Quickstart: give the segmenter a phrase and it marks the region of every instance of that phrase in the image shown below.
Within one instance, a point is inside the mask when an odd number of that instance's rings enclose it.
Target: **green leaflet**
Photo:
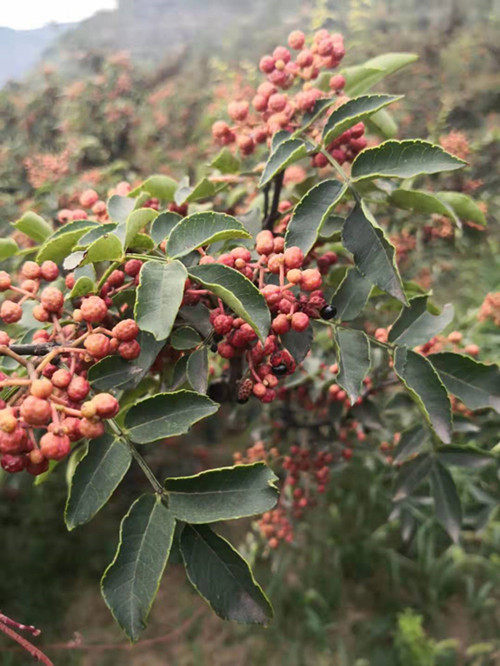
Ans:
[[[170,231],[166,251],[171,258],[178,258],[188,254],[197,248],[227,239],[244,238],[252,238],[241,222],[228,214],[209,211],[192,214],[180,220],[176,226]]]
[[[361,394],[364,379],[368,373],[371,365],[370,348],[369,342],[365,332],[358,330],[338,327],[335,334],[337,347],[337,355],[339,363],[339,371],[336,381],[347,393],[351,404],[354,404]]]
[[[364,308],[370,296],[373,286],[370,281],[363,277],[356,267],[351,267],[347,272],[334,295],[331,303],[336,307],[337,311],[336,317],[341,321],[350,321],[356,318]]]
[[[363,64],[344,68],[341,72],[346,79],[345,93],[351,97],[365,92],[385,77],[414,62],[419,58],[417,54],[401,52],[395,52],[391,53],[385,53],[370,59]]]
[[[282,171],[291,164],[306,156],[308,151],[308,147],[305,141],[301,139],[286,139],[279,144],[271,153],[267,161],[259,182],[259,187],[263,187],[266,184],[271,181],[273,177]]]
[[[174,200],[174,194],[177,187],[177,182],[168,176],[160,174],[156,174],[149,177],[139,186],[130,192],[130,197],[136,197],[142,192],[147,192],[152,197],[157,198],[166,202],[170,202]]]
[[[445,388],[438,375],[427,358],[404,347],[397,347],[394,354],[394,370],[415,400],[434,431],[443,442],[448,444],[451,440],[452,427],[450,402]]]
[[[497,364],[485,364],[477,361],[468,356],[449,352],[441,352],[427,356],[429,360],[437,372],[448,391],[460,399],[468,408],[473,410],[490,407],[500,413],[500,371]]]
[[[65,518],[66,526],[70,530],[89,521],[106,503],[123,478],[131,463],[131,454],[125,443],[109,435],[105,435],[89,442],[87,452],[77,465],[71,480],[65,511]]]
[[[359,153],[352,164],[351,175],[354,182],[368,178],[393,177],[405,179],[425,174],[431,174],[459,169],[464,167],[466,162],[452,155],[439,146],[423,140],[388,140],[375,147],[366,149]]]
[[[208,523],[233,519],[260,514],[271,509],[277,503],[278,493],[275,485],[277,478],[265,464],[259,463],[214,469],[191,476],[186,477],[170,478],[165,481],[165,487],[169,493],[169,508],[177,519],[192,523]]]
[[[389,333],[389,341],[409,347],[414,347],[426,342],[435,335],[441,332],[444,328],[450,324],[454,316],[454,307],[450,304],[446,304],[440,315],[433,315],[427,309],[428,296],[424,295],[411,299],[408,307],[403,307],[397,319],[394,323]]]
[[[206,396],[192,391],[180,390],[175,392],[158,394],[146,398],[133,405],[127,413],[125,419],[125,423],[132,441],[139,444],[146,444],[170,437],[185,434],[196,422],[213,414],[217,411],[219,405]]]
[[[145,627],[145,623],[156,594],[170,552],[175,526],[175,520],[170,512],[155,495],[143,495],[135,501],[121,523],[119,544],[114,559],[105,571],[101,584],[103,597],[114,617],[131,641],[136,641]]]
[[[287,227],[285,242],[286,247],[298,246],[306,256],[317,240],[322,227],[335,206],[339,202],[346,190],[346,186],[338,181],[333,179],[323,181],[311,188],[302,198],[296,206]]]
[[[435,461],[431,473],[431,485],[435,508],[436,516],[452,540],[457,544],[459,540],[462,517],[461,503],[452,475],[439,461]]]
[[[177,260],[167,263],[152,260],[143,264],[140,274],[140,279],[134,311],[135,318],[140,329],[149,332],[158,340],[164,340],[169,336],[183,298],[187,272],[185,266]]]
[[[32,211],[27,211],[16,221],[12,225],[17,229],[28,236],[37,243],[42,243],[51,235],[53,231],[52,227],[44,218]]]
[[[398,269],[395,260],[395,251],[393,246],[387,238],[383,230],[378,224],[363,201],[357,204],[344,223],[342,237],[344,247],[353,254],[355,264],[361,275],[373,284],[402,302],[407,303]]]
[[[227,541],[215,533],[206,525],[192,525],[186,524],[181,534],[180,544],[182,556],[188,577],[195,588],[221,618],[242,623],[268,624],[272,617],[272,608],[262,590],[257,584],[247,563]]]
[[[200,265],[189,268],[189,277],[195,281],[200,283],[219,297],[240,317],[250,324],[261,340],[267,336],[270,328],[270,313],[265,300],[261,293],[253,283],[236,270],[219,263]]]
[[[372,95],[365,95],[351,99],[346,102],[334,110],[329,117],[323,131],[322,141],[324,145],[327,145],[349,128],[372,115],[377,111],[397,100],[402,99],[402,96],[397,96],[382,94],[376,94]]]

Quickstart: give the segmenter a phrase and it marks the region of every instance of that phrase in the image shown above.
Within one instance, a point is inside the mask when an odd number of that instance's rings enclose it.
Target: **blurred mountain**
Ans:
[[[44,56],[64,73],[73,74],[75,69],[89,63],[88,53],[107,54],[121,50],[129,51],[136,62],[153,65],[185,52],[187,58],[192,54],[198,57],[211,53],[225,59],[233,58],[239,61],[256,57],[263,48],[275,43],[278,30],[284,38],[291,27],[295,27],[299,15],[313,4],[307,0],[251,0],[146,0],[119,0],[117,10],[102,11],[81,22],[51,45]]]
[[[53,23],[40,28],[31,30],[16,30],[5,27],[0,27],[0,87],[9,79],[19,79],[35,65],[49,45],[59,38],[67,30],[76,24],[72,23],[59,24]]]

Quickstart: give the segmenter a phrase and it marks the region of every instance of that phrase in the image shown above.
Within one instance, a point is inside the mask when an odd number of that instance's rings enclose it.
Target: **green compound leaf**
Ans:
[[[26,235],[37,243],[42,243],[51,235],[53,231],[52,227],[44,218],[32,211],[27,211],[16,221],[12,223],[14,227]]]
[[[201,343],[201,338],[198,332],[193,328],[189,326],[183,326],[173,330],[170,339],[170,343],[173,348],[179,350],[187,350],[192,349]]]
[[[291,329],[286,333],[281,335],[280,338],[283,345],[290,353],[297,364],[301,363],[307,355],[311,347],[313,339],[313,330],[311,325],[304,331],[295,331]]]
[[[371,365],[370,350],[369,342],[365,332],[358,330],[339,327],[336,330],[335,336],[338,355],[339,371],[336,381],[347,393],[351,404],[354,404],[361,394],[364,379],[368,373]]]
[[[201,348],[194,351],[189,355],[186,368],[188,381],[192,388],[199,393],[206,393],[208,386],[208,373],[209,371],[207,346],[202,346]]]
[[[451,407],[446,389],[434,368],[427,358],[404,347],[397,347],[394,356],[394,370],[404,384],[438,437],[445,443],[450,443],[452,430]]]
[[[10,238],[4,238],[0,240],[0,262],[16,254],[19,248],[17,244],[14,239]]]
[[[235,519],[260,514],[271,509],[277,503],[278,493],[275,484],[278,478],[263,462],[253,464],[213,469],[193,476],[170,478],[165,481],[165,487],[169,492],[169,508],[177,519],[196,524]]]
[[[165,340],[170,333],[183,299],[185,283],[187,278],[187,272],[185,266],[180,261],[173,261],[169,263],[154,261],[149,261],[143,264],[140,273],[140,279],[134,311],[135,318],[140,329],[151,333],[158,340]]]
[[[157,174],[149,177],[139,186],[129,193],[129,197],[135,197],[143,192],[147,192],[152,197],[157,198],[166,202],[172,202],[174,199],[174,194],[177,188],[177,182],[166,175]]]
[[[465,467],[471,469],[481,469],[490,465],[496,462],[497,458],[494,454],[473,446],[466,446],[462,447],[456,446],[448,446],[441,448],[438,452],[438,459],[446,466],[456,466]]]
[[[136,641],[144,628],[151,607],[157,592],[162,575],[170,552],[175,526],[175,519],[159,498],[152,495],[143,495],[135,501],[121,523],[119,544],[113,561],[106,570],[102,579],[101,586],[104,599],[114,617],[131,641]]]
[[[428,476],[432,469],[433,463],[432,457],[429,454],[425,453],[419,455],[402,466],[396,480],[396,485],[394,497],[394,501],[399,501],[409,496]]]
[[[46,260],[51,260],[59,264],[70,254],[74,247],[82,236],[94,226],[86,220],[86,226],[74,225],[74,228],[69,225],[64,225],[68,228],[65,232],[57,233],[47,239],[41,246],[36,256],[37,263],[41,263]]]
[[[126,219],[126,221],[119,224],[114,232],[121,242],[124,249],[127,249],[132,243],[140,230],[144,228],[147,224],[157,217],[157,211],[151,208],[139,208],[131,212]]]
[[[454,307],[450,304],[446,304],[440,315],[433,315],[427,309],[428,296],[422,295],[411,299],[408,307],[403,307],[399,316],[392,326],[388,337],[389,341],[409,347],[414,347],[424,343],[434,336],[441,332],[444,328],[450,324],[454,316]]]
[[[486,225],[486,218],[484,213],[474,200],[467,195],[461,192],[446,191],[444,192],[437,192],[435,196],[447,206],[452,209],[459,218],[464,221],[471,221],[482,225]]]
[[[181,221],[182,217],[177,213],[170,211],[166,211],[159,214],[152,222],[151,227],[150,235],[155,244],[158,245],[169,236],[173,228]]]
[[[291,139],[283,140],[273,151],[267,161],[259,182],[259,187],[262,187],[272,180],[272,178],[293,163],[305,157],[308,152],[308,145],[301,139]]]
[[[303,118],[303,121],[300,130],[302,132],[319,119],[324,112],[337,102],[337,98],[335,96],[330,98],[321,98],[316,101],[311,111],[306,112]]]
[[[71,480],[65,511],[65,521],[69,531],[76,527],[89,521],[106,503],[123,478],[131,463],[131,453],[124,442],[107,434],[89,442],[86,455],[78,462]]]
[[[298,246],[306,256],[317,240],[323,225],[346,190],[346,186],[336,180],[325,180],[312,187],[302,198],[296,206],[287,227],[285,242],[286,247]]]
[[[417,54],[401,52],[394,52],[390,53],[382,54],[371,59],[362,64],[345,68],[341,72],[346,79],[345,93],[351,97],[357,95],[364,93],[385,77],[414,62],[419,58]]]
[[[236,270],[223,264],[215,263],[196,266],[189,268],[189,277],[198,282],[224,301],[236,314],[250,324],[250,325],[262,341],[268,334],[270,326],[270,313],[265,300],[262,294],[253,283]]]
[[[384,94],[375,94],[371,95],[365,95],[351,99],[334,110],[330,115],[324,128],[322,140],[323,144],[327,145],[337,137],[352,126],[374,114],[375,112],[396,101],[402,99],[403,96],[396,96]]]
[[[90,277],[83,275],[77,279],[69,295],[70,300],[78,298],[91,293],[95,293],[96,287],[95,283]]]
[[[139,401],[127,412],[125,419],[125,425],[128,429],[131,440],[139,444],[146,444],[170,437],[184,434],[197,422],[215,413],[218,409],[219,405],[206,396],[192,391],[180,390],[175,392],[158,394]]]
[[[366,119],[365,123],[369,132],[376,134],[385,139],[392,138],[397,135],[398,130],[398,126],[391,113],[384,108],[382,108]]]
[[[85,251],[84,264],[95,263],[106,261],[113,261],[119,259],[123,256],[123,251],[119,238],[113,233],[105,235],[91,243]]]
[[[210,166],[219,170],[223,174],[233,174],[239,172],[241,163],[240,162],[227,147],[224,147],[212,161],[210,164]]]
[[[190,582],[216,613],[223,619],[235,621],[240,623],[267,624],[271,621],[273,614],[271,605],[254,578],[249,565],[227,541],[215,533],[206,525],[192,525],[186,524],[181,534],[180,543],[182,556]]]
[[[438,520],[455,543],[459,541],[462,518],[462,512],[460,499],[452,476],[448,470],[439,461],[435,461],[431,473],[431,487],[434,501],[436,516]]]
[[[410,210],[425,214],[438,214],[446,216],[458,223],[458,219],[452,207],[448,205],[435,194],[420,190],[411,190],[402,188],[398,188],[391,193],[389,198],[392,203],[398,207],[405,210]]]
[[[108,234],[116,229],[117,225],[116,223],[106,223],[93,228],[81,237],[78,242],[77,249],[85,249],[85,248],[104,236],[108,235]]]
[[[112,195],[107,202],[107,208],[109,219],[118,224],[124,224],[134,209],[136,204],[135,200],[131,197],[118,195]]]
[[[227,214],[209,211],[195,213],[184,218],[170,231],[166,253],[173,258],[178,258],[186,255],[198,248],[212,243],[234,238],[252,238],[241,222]]]
[[[428,433],[426,429],[420,425],[415,425],[402,432],[400,440],[394,452],[394,462],[397,463],[403,462],[412,457],[417,453],[420,453],[428,439]]]
[[[500,373],[499,366],[495,364],[485,364],[477,361],[468,356],[449,352],[441,352],[429,355],[428,359],[438,373],[442,381],[449,392],[459,398],[469,409],[474,410],[490,407],[500,413]]]
[[[360,202],[353,210],[344,223],[342,234],[343,246],[354,255],[355,264],[360,274],[370,282],[395,298],[406,304],[406,300],[400,275],[395,260],[395,251],[393,246],[387,238],[382,228],[379,226],[364,202]]]
[[[359,153],[352,164],[351,175],[353,180],[357,181],[368,178],[388,177],[403,178],[411,178],[419,175],[439,173],[463,168],[466,162],[452,155],[439,146],[423,140],[388,140],[375,147],[366,149]]]
[[[354,319],[361,313],[369,299],[373,286],[371,282],[362,276],[355,266],[347,270],[347,272],[334,295],[331,303],[336,307],[337,311],[336,317],[341,321],[350,321]]]

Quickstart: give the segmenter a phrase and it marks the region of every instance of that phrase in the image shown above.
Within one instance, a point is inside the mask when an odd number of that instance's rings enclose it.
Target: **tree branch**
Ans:
[[[262,229],[272,230],[274,223],[278,217],[278,210],[281,192],[283,184],[284,178],[284,170],[274,177],[274,187],[273,198],[270,211],[263,222]]]

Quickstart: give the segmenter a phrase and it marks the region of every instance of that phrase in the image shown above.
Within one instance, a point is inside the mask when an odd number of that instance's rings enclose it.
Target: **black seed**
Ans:
[[[287,366],[283,363],[280,364],[272,368],[272,373],[276,376],[282,376],[286,374],[287,374],[288,370]]]
[[[337,309],[335,306],[331,305],[326,305],[321,309],[320,314],[322,318],[328,320],[334,318],[337,313]]]
[[[217,352],[218,348],[218,345],[216,343],[212,343],[210,346],[210,350],[213,352]]]

